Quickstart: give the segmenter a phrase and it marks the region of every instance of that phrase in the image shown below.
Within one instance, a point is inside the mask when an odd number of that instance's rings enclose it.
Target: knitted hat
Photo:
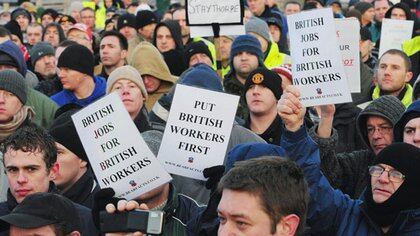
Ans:
[[[50,43],[41,41],[42,42],[37,43],[31,50],[30,53],[32,65],[35,67],[35,63],[41,58],[47,55],[55,55],[55,51],[54,49]]]
[[[385,95],[374,100],[363,110],[359,114],[357,118],[357,128],[359,133],[362,137],[366,145],[370,147],[367,132],[367,118],[371,116],[378,116],[388,120],[393,127],[395,125],[400,117],[405,111],[405,107],[402,103],[397,97],[390,95]]]
[[[404,143],[394,143],[381,150],[373,164],[385,164],[391,166],[400,172],[405,176],[401,186],[385,201],[381,203],[376,203],[373,199],[371,181],[368,182],[367,190],[364,195],[367,208],[367,212],[370,217],[378,226],[383,227],[391,225],[396,219],[400,212],[405,210],[416,209],[420,207],[420,188],[418,187],[420,184],[420,174],[418,170],[420,169],[420,149],[410,144]]]
[[[244,89],[244,97],[246,97],[245,95],[251,85],[263,85],[268,88],[272,91],[277,100],[282,96],[283,90],[281,86],[282,80],[280,76],[276,73],[264,67],[259,67],[250,73],[245,82]]]
[[[279,19],[275,17],[270,17],[266,19],[266,23],[269,25],[274,25],[278,27],[280,31],[282,30],[283,26],[282,21]]]
[[[62,145],[75,154],[79,158],[84,161],[88,162],[88,158],[80,139],[72,119],[71,116],[76,113],[80,109],[76,109],[71,103],[71,105],[60,108],[57,112],[62,114],[57,116],[54,120],[49,130],[50,135],[54,138],[54,140]],[[62,113],[62,108],[63,109],[68,110]]]
[[[196,42],[192,42],[187,45],[184,52],[184,56],[186,60],[186,63],[189,64],[189,62],[192,56],[198,53],[202,53],[208,56],[213,63],[213,59],[210,51],[207,45],[202,41],[198,41]]]
[[[22,104],[26,104],[27,98],[28,89],[26,84],[25,79],[21,74],[13,70],[2,70],[4,71],[0,71],[0,89],[7,91],[13,94],[20,100]]]
[[[240,35],[233,42],[231,47],[230,60],[232,62],[234,57],[241,52],[246,52],[251,53],[257,56],[257,57],[262,63],[263,59],[263,55],[260,42],[258,40],[255,36],[249,35]]]
[[[287,156],[286,152],[283,147],[275,145],[264,143],[243,143],[236,146],[228,153],[227,157],[226,168],[226,172],[232,168],[233,168],[235,162],[240,161],[247,160],[264,156],[276,156],[285,157]]]
[[[271,70],[276,73],[284,76],[289,80],[292,82],[292,72],[291,65],[289,64],[284,64],[282,65],[271,69]]]
[[[156,16],[152,11],[146,10],[142,10],[137,12],[136,17],[137,29],[142,28],[147,25],[154,23],[158,23],[157,17]]]
[[[368,9],[373,8],[375,7],[370,3],[366,2],[359,2],[355,4],[354,7],[356,9],[363,15]]]
[[[248,34],[251,32],[252,32],[259,35],[264,38],[267,42],[271,42],[270,31],[268,25],[265,21],[261,19],[256,17],[252,17],[245,25],[246,34]]]
[[[223,87],[221,79],[217,74],[211,67],[206,64],[202,63],[198,63],[185,72],[179,81],[180,84],[193,86],[195,87],[207,89],[220,92],[223,92]]]
[[[117,30],[119,30],[124,27],[126,26],[131,27],[135,29],[137,29],[136,21],[136,17],[134,15],[127,13],[119,17],[117,24]]]
[[[23,44],[23,35],[20,27],[17,21],[13,20],[11,20],[3,26],[12,34],[17,36]]]
[[[108,95],[110,93],[113,86],[117,81],[121,79],[125,79],[129,80],[134,83],[139,87],[144,98],[147,100],[148,96],[144,83],[141,76],[137,70],[133,67],[129,65],[119,67],[112,72],[109,76],[107,81],[107,85],[106,92]]]
[[[57,11],[53,9],[49,8],[47,9],[42,13],[40,18],[41,18],[42,21],[42,17],[45,15],[49,15],[55,20],[58,16],[59,15]]]
[[[21,15],[23,15],[29,19],[29,22],[31,22],[32,18],[30,12],[23,8],[16,8],[11,14],[11,18],[12,20],[16,20],[17,17]]]
[[[72,45],[66,48],[59,57],[57,66],[58,68],[63,67],[77,71],[90,76],[94,76],[94,58],[92,53],[89,49],[84,46],[78,44],[76,45]]]
[[[0,51],[0,65],[5,65],[12,66],[16,68],[19,68],[19,66],[15,59],[8,54],[2,51]]]
[[[411,120],[420,117],[420,100],[417,100],[412,103],[407,109],[395,125],[394,128],[394,140],[398,142],[402,142],[403,140],[404,129],[407,123]]]

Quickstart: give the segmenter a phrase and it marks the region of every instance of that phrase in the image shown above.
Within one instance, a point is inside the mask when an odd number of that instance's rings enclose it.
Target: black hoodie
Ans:
[[[177,21],[170,20],[166,21],[159,22],[154,30],[153,39],[153,45],[157,47],[156,41],[157,31],[160,27],[164,26],[168,28],[171,33],[173,39],[174,39],[177,48],[164,52],[160,52],[163,56],[165,61],[169,68],[172,75],[180,76],[184,71],[188,68],[184,61],[184,54],[183,52],[184,48],[182,40],[181,29],[179,24]]]

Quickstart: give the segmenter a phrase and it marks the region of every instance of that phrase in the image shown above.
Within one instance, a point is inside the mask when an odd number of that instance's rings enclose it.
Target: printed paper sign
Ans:
[[[186,0],[186,11],[187,23],[190,27],[190,31],[191,37],[203,37],[214,36],[212,25],[212,23],[218,23],[220,26],[220,30],[219,35],[240,35],[245,34],[245,29],[243,23],[244,6],[242,0]]]
[[[292,66],[293,78],[293,84],[299,88],[301,92],[301,102],[306,106],[310,106],[351,102],[351,96],[341,58],[342,58],[338,45],[336,34],[335,25],[331,8],[307,11],[296,14],[289,15],[287,19],[290,37],[291,53],[294,62]]]
[[[350,90],[350,92],[354,93],[358,93],[361,91],[360,80],[360,56],[359,52],[360,30],[360,22],[356,19],[348,18],[346,19],[336,19],[335,23],[339,46],[341,53],[345,72]]]
[[[101,188],[109,187],[113,188],[116,193],[116,197],[125,198],[130,200],[157,187],[170,181],[171,177],[164,169],[150,150],[135,126],[121,100],[117,93],[113,93],[105,97],[86,107],[72,116],[75,126],[94,172]]]
[[[187,22],[189,26],[210,25],[213,23],[226,24],[242,24],[243,20],[243,4],[241,4],[241,0],[186,0],[186,6]]]
[[[182,85],[178,84],[176,88],[159,153],[158,158],[168,172],[179,175],[196,179],[205,180],[202,171],[206,168],[223,164],[226,151],[239,99],[238,96]]]
[[[402,45],[405,40],[410,40],[412,36],[412,32],[414,24],[414,21],[403,20],[387,19],[383,19],[382,23],[381,34],[381,38],[379,52],[379,57],[381,57],[383,53],[390,49],[397,49],[402,50]]]

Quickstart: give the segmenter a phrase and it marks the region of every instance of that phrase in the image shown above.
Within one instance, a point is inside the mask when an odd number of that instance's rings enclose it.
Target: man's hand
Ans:
[[[282,96],[278,103],[277,108],[278,113],[282,119],[285,126],[287,130],[294,132],[298,130],[302,126],[304,122],[304,117],[306,109],[301,103],[299,99],[300,97],[300,92],[294,85],[288,85],[283,92]]]
[[[114,204],[110,204],[106,205],[106,211],[111,214],[116,212],[117,210],[120,212],[127,211],[131,211],[136,209],[147,210],[149,209],[146,204],[142,203],[143,204],[139,204],[138,202],[131,200],[133,201],[120,200],[117,204],[117,209]],[[143,236],[147,235],[140,232],[133,232],[131,233],[107,233],[104,235],[109,236]]]
[[[318,127],[317,133],[319,137],[324,138],[329,138],[331,135],[333,123],[333,120],[335,112],[335,107],[334,103],[329,105],[324,105],[316,107],[318,114],[321,117]]]

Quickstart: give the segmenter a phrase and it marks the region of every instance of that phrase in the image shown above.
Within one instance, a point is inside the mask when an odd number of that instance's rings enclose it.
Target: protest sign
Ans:
[[[292,64],[293,80],[293,84],[299,88],[301,93],[301,101],[303,105],[310,106],[351,102],[350,89],[349,91],[347,80],[341,58],[342,58],[338,45],[336,34],[335,25],[331,8],[324,8],[326,9],[312,10],[303,12],[287,16],[291,48],[291,53],[294,63]]]
[[[342,60],[350,91],[354,93],[359,93],[361,89],[360,82],[360,56],[359,52],[360,30],[360,24],[358,20],[350,18],[344,19],[336,19],[335,22],[337,35],[339,44],[339,48],[342,56]]]
[[[412,35],[413,25],[414,27],[414,21],[403,20],[387,19],[383,19],[382,23],[381,34],[381,38],[379,52],[379,57],[381,57],[383,53],[390,49],[397,49],[402,50],[402,45],[404,41],[411,39]]]
[[[170,181],[171,177],[160,164],[148,147],[130,117],[120,98],[117,93],[113,93],[105,97],[86,107],[72,116],[75,126],[87,155],[90,163],[101,188],[110,187],[114,189],[116,193],[116,197],[132,199],[157,187]]]
[[[245,30],[243,24],[244,5],[242,0],[186,0],[186,17],[187,23],[190,27],[190,31],[191,37],[208,36],[214,36],[212,25],[213,23],[217,23],[220,27],[220,31],[219,35],[236,35],[245,34]]]
[[[158,158],[168,172],[196,179],[204,180],[203,169],[213,166],[223,164],[224,159],[239,99],[238,96],[177,84],[176,88],[159,153]]]

